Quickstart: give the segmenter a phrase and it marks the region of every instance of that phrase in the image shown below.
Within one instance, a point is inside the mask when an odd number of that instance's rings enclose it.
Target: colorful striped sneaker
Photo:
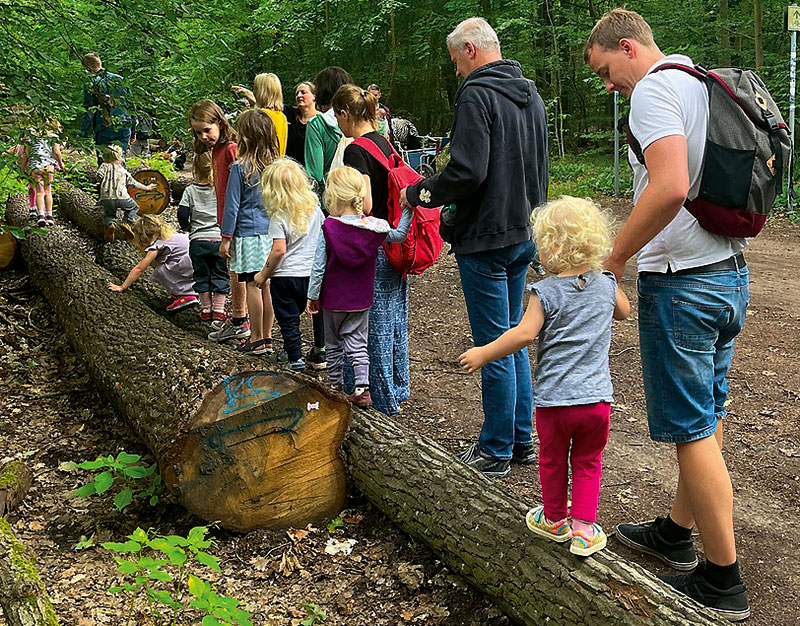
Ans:
[[[594,533],[592,537],[586,537],[581,531],[573,531],[571,537],[570,552],[579,556],[588,556],[606,547],[607,541],[607,535],[599,525],[595,523],[593,526]]]
[[[535,534],[553,541],[561,543],[569,541],[572,536],[572,532],[569,524],[566,518],[552,524],[548,523],[544,513],[544,507],[540,506],[533,509],[529,510],[526,516],[526,524],[529,530]]]

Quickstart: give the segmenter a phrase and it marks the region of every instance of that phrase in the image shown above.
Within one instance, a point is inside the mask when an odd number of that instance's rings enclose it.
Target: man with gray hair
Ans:
[[[475,345],[486,345],[520,322],[523,315],[523,296],[528,265],[534,259],[535,247],[531,239],[530,213],[547,199],[548,181],[547,115],[534,83],[523,76],[520,63],[502,58],[497,34],[484,19],[472,18],[460,23],[446,39],[457,77],[464,79],[456,94],[448,165],[438,174],[404,189],[400,201],[413,206],[433,207],[454,205],[452,249],[455,253]],[[535,461],[532,434],[533,393],[527,349],[490,363],[481,370],[484,421],[478,441],[461,453],[460,459],[489,476],[507,476],[511,462],[529,464]]]

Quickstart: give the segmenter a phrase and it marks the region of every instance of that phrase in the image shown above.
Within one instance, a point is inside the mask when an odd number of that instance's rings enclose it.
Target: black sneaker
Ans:
[[[458,459],[489,477],[505,477],[511,472],[510,460],[503,460],[492,457],[480,450],[478,443],[475,443],[458,455]]]
[[[630,524],[621,524],[616,527],[616,536],[619,541],[629,547],[653,555],[668,565],[680,571],[691,571],[699,564],[691,538],[673,543],[667,542],[661,537],[658,528],[665,518],[660,516],[653,520],[646,522]]]
[[[705,562],[701,562],[693,573],[681,575],[658,575],[659,579],[718,614],[721,617],[730,621],[740,621],[746,619],[751,615],[745,585],[741,583],[727,589],[720,589],[710,584],[703,575]]]
[[[522,465],[530,465],[536,462],[536,451],[535,446],[532,442],[531,445],[514,444],[513,449],[511,462]]]
[[[312,348],[305,357],[305,363],[315,371],[321,371],[326,370],[327,365],[326,362],[326,355],[325,348],[312,347]]]

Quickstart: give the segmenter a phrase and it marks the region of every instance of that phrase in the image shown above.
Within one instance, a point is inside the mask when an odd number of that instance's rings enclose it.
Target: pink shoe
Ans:
[[[195,305],[199,303],[199,301],[197,297],[193,295],[187,296],[180,296],[176,298],[173,302],[166,306],[166,310],[169,312],[174,312],[187,307]]]
[[[360,394],[347,394],[347,399],[351,402],[357,406],[364,408],[369,407],[372,405],[371,395],[368,389],[366,389]]]
[[[205,309],[200,311],[199,315],[201,320],[204,321],[208,321],[212,319],[212,311],[210,310],[205,310]]]

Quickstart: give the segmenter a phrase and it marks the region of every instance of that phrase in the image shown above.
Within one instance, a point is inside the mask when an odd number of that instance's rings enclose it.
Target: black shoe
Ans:
[[[510,460],[503,460],[492,457],[480,450],[478,443],[474,443],[457,457],[467,465],[481,472],[488,477],[505,477],[511,472]]]
[[[535,445],[532,444],[527,446],[518,444],[514,444],[511,462],[522,465],[530,465],[536,462],[536,454]]]
[[[697,566],[698,561],[692,541],[688,539],[672,543],[665,541],[657,529],[665,518],[660,516],[653,520],[646,522],[631,524],[621,524],[616,527],[616,536],[619,541],[629,547],[653,555],[670,566],[680,571],[691,571]]]
[[[321,371],[326,370],[327,366],[326,361],[326,355],[325,348],[312,347],[312,348],[307,354],[305,358],[305,363],[315,371]]]
[[[659,575],[658,578],[672,587],[715,612],[721,617],[730,621],[740,621],[746,619],[751,615],[745,586],[742,582],[727,589],[720,589],[710,584],[703,575],[705,562],[701,562],[693,573],[681,575]]]

